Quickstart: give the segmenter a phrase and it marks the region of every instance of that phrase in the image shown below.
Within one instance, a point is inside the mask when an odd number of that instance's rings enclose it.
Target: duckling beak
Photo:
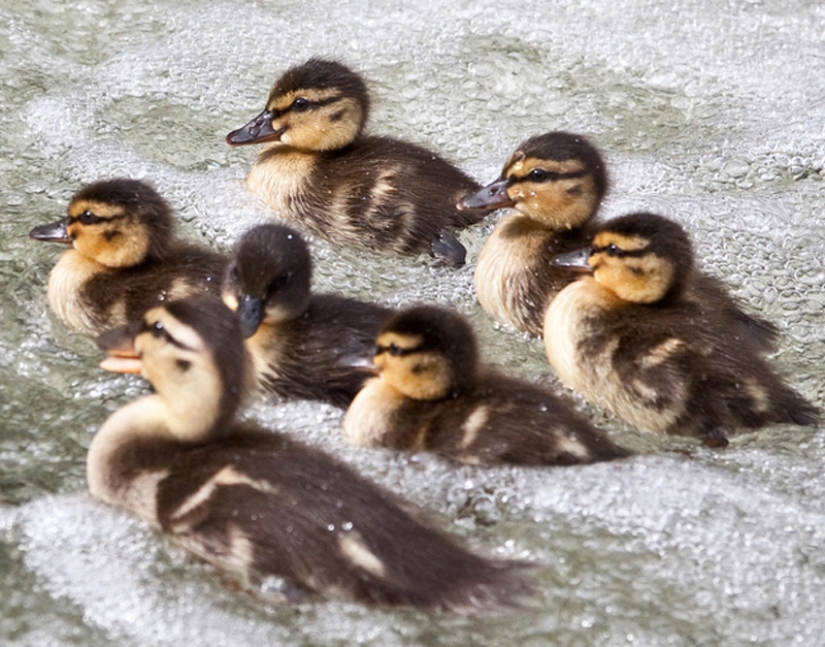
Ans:
[[[273,112],[268,110],[264,110],[251,121],[242,127],[229,133],[226,137],[226,143],[231,146],[236,146],[267,142],[268,141],[278,141],[287,128],[283,128],[278,130],[273,129],[272,122],[275,116]]]
[[[239,296],[238,301],[237,316],[238,314],[242,334],[244,338],[250,337],[256,333],[264,317],[265,312],[262,299],[245,294]]]
[[[96,341],[99,348],[110,355],[99,364],[101,368],[108,371],[122,373],[141,374],[142,362],[140,356],[136,351],[133,344],[143,322],[139,321],[109,330],[99,335]]]
[[[586,247],[578,250],[553,257],[552,261],[555,266],[568,269],[572,271],[584,273],[593,273],[593,268],[589,265],[588,261],[593,251],[593,247]]]
[[[38,226],[32,229],[29,233],[29,237],[33,239],[49,242],[55,242],[67,244],[71,244],[74,240],[69,236],[67,228],[69,223],[69,218],[64,218],[56,222],[50,224]]]
[[[517,203],[508,197],[507,190],[507,179],[500,179],[486,186],[475,193],[463,197],[457,204],[457,209],[462,210],[478,209],[482,208],[490,210],[513,206]]]

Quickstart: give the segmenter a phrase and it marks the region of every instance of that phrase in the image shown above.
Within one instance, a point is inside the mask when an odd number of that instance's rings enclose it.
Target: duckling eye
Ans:
[[[376,354],[382,354],[386,352],[392,356],[397,357],[403,356],[412,352],[411,350],[402,348],[393,342],[388,345],[376,345]]]
[[[278,276],[274,281],[270,284],[268,292],[272,294],[284,288],[290,282],[293,275],[291,271]]]
[[[102,220],[89,210],[85,210],[85,211],[81,213],[78,219],[81,224],[88,225],[94,224]]]
[[[537,168],[530,171],[528,177],[531,181],[538,182],[542,182],[547,181],[550,177],[550,173],[545,170],[540,168]]]
[[[621,255],[621,250],[618,246],[613,243],[611,243],[606,246],[605,251],[611,256],[617,256]]]
[[[166,335],[164,328],[163,323],[159,321],[157,321],[150,326],[150,330],[151,334],[155,337],[162,337]]]
[[[296,112],[303,112],[307,110],[310,106],[310,102],[305,98],[299,97],[294,100],[291,106],[292,110]]]

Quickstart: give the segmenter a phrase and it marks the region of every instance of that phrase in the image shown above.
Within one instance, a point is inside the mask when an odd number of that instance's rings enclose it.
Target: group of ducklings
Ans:
[[[342,425],[345,438],[358,445],[431,452],[465,464],[563,465],[620,459],[631,455],[547,388],[502,374],[482,363],[472,326],[455,311],[425,304],[400,311],[311,290],[312,258],[299,232],[282,224],[263,224],[243,234],[229,257],[176,238],[170,207],[150,186],[138,180],[114,179],[89,184],[72,197],[65,220],[32,229],[32,238],[71,244],[49,275],[49,307],[71,328],[94,337],[109,354],[102,368],[143,374],[155,391],[115,411],[92,440],[86,468],[93,496],[132,511],[200,557],[233,573],[249,588],[277,576],[283,583],[276,592],[292,600],[312,590],[363,602],[437,609],[508,603],[529,591],[518,563],[479,558],[427,526],[390,494],[327,455],[280,434],[233,418],[249,386],[287,398],[317,399],[347,409]],[[563,384],[643,430],[696,436],[711,446],[725,446],[729,431],[775,423],[816,424],[819,413],[772,370],[764,355],[776,347],[778,333],[771,323],[742,311],[720,282],[696,269],[690,240],[681,226],[661,216],[640,212],[605,222],[595,219],[609,182],[602,156],[584,137],[556,131],[528,139],[506,161],[499,179],[484,188],[441,157],[413,144],[363,134],[370,99],[362,77],[338,62],[312,59],[285,72],[272,89],[263,113],[226,137],[229,145],[265,144],[246,181],[285,220],[319,237],[376,251],[411,254],[427,251],[453,267],[464,264],[466,251],[453,232],[504,206],[516,209],[499,221],[477,260],[474,282],[479,303],[496,320],[543,338],[548,358]]]

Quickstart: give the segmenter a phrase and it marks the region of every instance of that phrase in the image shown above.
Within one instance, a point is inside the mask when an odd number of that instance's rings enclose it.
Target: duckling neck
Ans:
[[[171,405],[159,395],[155,394],[138,399],[120,408],[107,419],[92,441],[87,458],[87,475],[90,491],[95,497],[111,503],[117,503],[123,500],[117,493],[121,491],[131,463],[133,469],[139,471],[137,452],[130,451],[130,447],[152,445],[161,447],[169,445],[196,444],[215,439],[225,433],[221,420],[226,416],[220,416],[217,406],[210,406],[206,399],[197,407]]]
[[[599,314],[621,307],[626,303],[590,276],[585,276],[566,287],[550,302],[545,315],[543,334],[546,353],[549,360],[560,380],[568,387],[589,393],[590,387],[588,370],[583,370],[582,365],[581,345],[594,331],[594,319],[598,320]]]
[[[94,276],[110,271],[107,267],[81,254],[73,249],[66,250],[50,273],[47,294],[48,301],[52,311],[72,329],[80,331],[93,331],[97,329],[98,325],[83,302],[83,286]]]
[[[272,209],[279,212],[293,210],[295,197],[303,192],[319,159],[319,154],[311,151],[304,151],[275,144],[268,147],[262,151],[247,177],[247,186],[249,190],[264,199]]]
[[[342,425],[343,436],[348,442],[358,445],[370,447],[380,447],[384,445],[384,438],[391,432],[394,425],[393,421],[395,414],[401,407],[407,399],[403,394],[380,377],[376,377],[367,381],[350,405],[345,415]]]

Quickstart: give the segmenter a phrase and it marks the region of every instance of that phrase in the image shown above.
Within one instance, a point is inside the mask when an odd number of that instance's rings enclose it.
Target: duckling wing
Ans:
[[[158,488],[158,511],[162,526],[193,551],[215,564],[241,572],[250,583],[274,576],[287,579],[307,589],[362,602],[389,605],[403,604],[426,608],[444,608],[506,603],[526,590],[514,564],[489,561],[472,554],[413,518],[387,493],[328,456],[277,434],[244,430],[217,446],[207,446],[180,456]]]
[[[776,351],[779,339],[779,331],[774,324],[760,317],[746,313],[742,308],[741,303],[730,294],[724,284],[714,277],[700,273],[694,279],[693,286],[691,292],[700,304],[706,307],[717,309],[733,328],[743,342],[751,344],[759,351],[766,353]]]
[[[379,306],[333,295],[314,295],[307,312],[286,329],[277,332],[282,339],[281,348],[264,377],[265,387],[283,397],[325,401],[340,407],[347,407],[369,377],[376,337],[381,326],[391,311]]]
[[[815,424],[818,412],[778,376],[750,342],[741,340],[736,329],[731,330],[726,314],[687,303],[668,312],[658,312],[656,318],[637,311],[636,329],[622,338],[613,356],[613,367],[627,392],[638,405],[634,415],[623,415],[631,422],[657,430],[697,436],[718,445],[726,445],[726,432],[739,427],[755,429],[771,423]]]
[[[489,373],[481,377],[473,390],[454,399],[450,398],[438,403],[417,403],[421,414],[417,418],[426,448],[458,462],[485,465],[509,464],[541,466],[583,464],[628,457],[632,453],[616,445],[603,433],[574,411],[571,404],[547,390],[533,384],[494,373]]]
[[[151,258],[134,267],[111,270],[93,276],[82,288],[83,302],[92,313],[100,328],[95,334],[139,319],[147,310],[164,302],[199,294],[210,294],[219,295],[222,276],[227,262],[223,256],[196,246],[183,245],[170,249],[167,256],[160,258]]]
[[[462,227],[478,222],[484,215],[483,211],[458,211],[457,202],[467,192],[477,190],[480,186],[464,173],[436,154],[409,143],[382,137],[361,138],[350,147],[326,155],[315,167],[308,186],[317,187],[308,198],[312,211],[318,214],[306,220],[324,219],[326,223],[318,233],[332,240],[342,240],[380,251],[390,250],[406,254],[424,251],[445,227]]]

